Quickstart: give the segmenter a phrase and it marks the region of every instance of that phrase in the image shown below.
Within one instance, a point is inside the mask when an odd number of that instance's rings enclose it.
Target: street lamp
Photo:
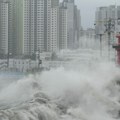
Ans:
[[[110,49],[111,41],[111,37],[112,33],[115,33],[115,23],[116,19],[109,18],[108,20],[102,21],[97,21],[100,22],[105,22],[104,27],[105,25],[105,29],[104,33],[107,33],[108,37],[108,56],[110,60]],[[97,35],[101,36],[100,37],[100,41],[102,41],[102,34],[101,33]],[[95,23],[94,25],[96,25]]]
[[[100,38],[100,55],[102,58],[102,36],[105,34],[101,33],[99,34],[98,34]]]
[[[106,28],[105,33],[107,33],[108,37],[108,56],[110,60],[110,52],[111,38],[111,34],[115,32],[115,19],[113,19],[109,18],[108,22],[107,20],[105,26]]]
[[[99,34],[95,34],[99,36],[100,44],[100,55],[102,58],[102,36],[105,34],[101,31]],[[96,26],[96,24],[93,25]]]
[[[38,68],[39,70],[41,63],[42,65],[42,60],[40,58],[40,51],[39,49],[36,53],[36,60],[38,60]]]
[[[7,57],[7,68],[9,68],[9,61],[10,55],[11,55],[13,54],[8,52]]]

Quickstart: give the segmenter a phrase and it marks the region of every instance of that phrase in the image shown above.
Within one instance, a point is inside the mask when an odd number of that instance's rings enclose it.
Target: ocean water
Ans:
[[[116,120],[120,119],[120,70],[118,66],[113,62],[107,62],[97,61],[92,64],[88,66],[88,64],[82,64],[82,68],[80,63],[74,63],[75,67],[71,66],[67,67],[62,67],[54,69],[40,73],[20,77],[16,77],[10,74],[2,73],[0,75],[0,120]]]

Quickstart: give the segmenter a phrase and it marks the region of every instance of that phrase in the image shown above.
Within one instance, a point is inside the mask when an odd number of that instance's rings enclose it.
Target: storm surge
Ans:
[[[120,87],[120,70],[112,63],[105,62],[107,63],[99,63],[89,66],[84,65],[81,69],[77,63],[77,68],[69,68],[69,69],[62,67],[56,69],[52,69],[49,71],[45,71],[39,74],[30,75],[19,79],[14,79],[7,83],[7,78],[9,81],[9,77],[5,77],[4,85],[0,84],[0,120],[113,120],[120,119],[120,93],[119,95]],[[4,74],[0,79],[0,82],[3,83]]]

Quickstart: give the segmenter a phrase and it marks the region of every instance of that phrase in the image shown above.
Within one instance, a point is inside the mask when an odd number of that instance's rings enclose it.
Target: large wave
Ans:
[[[0,120],[115,120],[119,118],[120,114],[120,103],[119,105],[120,97],[119,93],[120,89],[120,74],[119,76],[120,70],[112,63],[107,63],[98,63],[93,65],[89,67],[84,64],[84,69],[77,65],[77,69],[75,68],[67,69],[62,67],[56,69],[52,69],[49,71],[45,71],[39,74],[30,75],[19,79],[14,79],[7,83],[7,79],[9,80],[9,76],[4,83],[4,86],[1,85],[0,94]],[[0,82],[3,81],[4,75],[0,78]]]

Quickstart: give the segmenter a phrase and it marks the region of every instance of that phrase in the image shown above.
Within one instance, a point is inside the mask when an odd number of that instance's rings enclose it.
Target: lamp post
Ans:
[[[7,57],[7,68],[9,68],[9,63],[10,55],[11,55],[13,54],[8,52]]]
[[[39,49],[36,53],[36,60],[38,60],[38,68],[39,70],[41,63],[42,65],[42,60],[40,58],[40,51]]]
[[[100,44],[100,57],[102,57],[102,36],[105,34],[101,31],[99,34],[95,34],[99,36]],[[93,25],[96,26],[96,24]]]
[[[110,18],[104,21],[97,21],[99,22],[103,22],[101,23],[105,22],[104,27],[105,25],[105,31],[102,31],[107,34],[108,38],[108,57],[110,60],[110,53],[111,41],[111,37],[112,33],[115,33],[115,27],[116,19]],[[99,36],[100,34],[100,41],[102,41],[101,38],[102,38],[102,34],[100,32]],[[95,23],[94,25],[96,25]]]
[[[109,18],[108,22],[107,20],[105,26],[106,28],[105,33],[107,33],[108,37],[108,57],[110,60],[110,51],[111,39],[112,32],[113,34],[115,31],[115,19],[113,19]]]
[[[100,55],[102,58],[102,36],[105,35],[101,33],[99,34],[100,40]]]

